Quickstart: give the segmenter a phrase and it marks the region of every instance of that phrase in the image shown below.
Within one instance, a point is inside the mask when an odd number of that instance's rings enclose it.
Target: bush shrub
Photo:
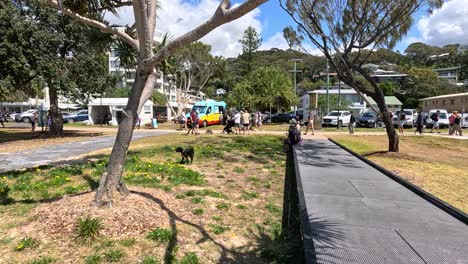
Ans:
[[[87,217],[79,219],[75,230],[76,239],[81,242],[89,242],[94,240],[100,236],[100,232],[102,228],[102,224],[100,219],[87,216]]]

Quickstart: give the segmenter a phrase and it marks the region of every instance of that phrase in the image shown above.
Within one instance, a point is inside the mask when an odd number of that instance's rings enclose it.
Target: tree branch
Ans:
[[[200,39],[213,30],[218,27],[234,20],[242,16],[269,0],[247,0],[235,8],[231,9],[231,5],[229,0],[222,0],[213,16],[206,22],[187,33],[177,38],[159,51],[159,52],[152,57],[141,62],[147,67],[153,67],[160,62],[174,53],[178,49],[183,46]]]
[[[95,20],[82,16],[75,12],[71,10],[60,5],[57,0],[47,0],[47,3],[52,7],[61,11],[66,15],[77,21],[84,23],[84,24],[98,28],[101,32],[106,33],[112,34],[117,37],[118,37],[134,48],[135,50],[139,51],[139,47],[138,42],[129,35],[124,32],[120,31],[117,29],[107,25],[99,21]]]

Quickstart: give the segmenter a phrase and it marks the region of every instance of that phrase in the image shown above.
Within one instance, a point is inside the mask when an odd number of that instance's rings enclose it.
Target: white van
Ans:
[[[464,113],[462,114],[461,127],[464,128],[468,128],[468,113]]]
[[[432,128],[433,119],[432,121],[432,119],[433,115],[437,113],[438,110],[439,112],[439,119],[438,124],[439,122],[439,128],[448,128],[449,126],[449,116],[447,110],[443,109],[431,109],[429,112],[426,128]]]

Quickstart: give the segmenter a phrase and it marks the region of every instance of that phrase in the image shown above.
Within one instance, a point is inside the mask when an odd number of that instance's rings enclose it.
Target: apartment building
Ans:
[[[461,93],[445,95],[438,96],[421,99],[420,100],[422,103],[422,111],[427,112],[432,109],[445,109],[450,112],[454,111],[463,112],[468,112],[468,92],[466,93]]]

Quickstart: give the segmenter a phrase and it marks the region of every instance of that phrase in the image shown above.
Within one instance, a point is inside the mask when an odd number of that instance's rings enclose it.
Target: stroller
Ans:
[[[234,120],[227,120],[227,123],[223,130],[223,134],[224,133],[230,134],[235,132],[232,131],[232,127],[234,126]]]

